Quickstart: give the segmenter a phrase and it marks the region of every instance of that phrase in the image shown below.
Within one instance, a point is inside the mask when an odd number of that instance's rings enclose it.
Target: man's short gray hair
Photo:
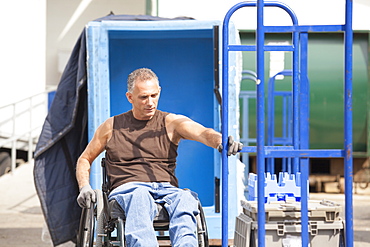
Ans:
[[[145,68],[139,68],[141,69],[137,69],[130,73],[127,80],[127,91],[131,93],[133,91],[135,84],[136,81],[144,81],[154,79],[159,83],[158,77],[157,76],[151,69]]]

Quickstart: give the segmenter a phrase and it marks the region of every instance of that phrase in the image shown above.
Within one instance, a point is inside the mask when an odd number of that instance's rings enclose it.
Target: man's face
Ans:
[[[147,120],[151,119],[154,115],[157,108],[159,98],[160,94],[160,88],[156,80],[152,79],[153,80],[141,81],[136,81],[132,93],[128,92],[126,94],[128,101],[132,104],[134,117],[139,120]]]

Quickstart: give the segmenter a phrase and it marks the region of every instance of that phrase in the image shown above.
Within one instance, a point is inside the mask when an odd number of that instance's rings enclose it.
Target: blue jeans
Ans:
[[[126,214],[125,233],[127,247],[138,247],[145,246],[149,247],[158,246],[158,244],[152,222],[158,211],[155,203],[163,203],[169,215],[170,220],[169,231],[172,246],[191,247],[198,246],[196,234],[196,220],[195,216],[199,213],[198,208],[197,194],[188,190],[184,190],[173,186],[168,182],[160,183],[154,182],[150,183],[144,182],[131,182],[122,185],[113,190],[109,196],[109,200],[114,199],[118,202]]]

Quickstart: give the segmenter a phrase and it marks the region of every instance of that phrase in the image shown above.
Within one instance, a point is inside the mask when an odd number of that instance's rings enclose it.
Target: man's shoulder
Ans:
[[[102,124],[102,126],[104,126],[106,128],[113,128],[114,118],[115,117],[109,117],[109,118],[105,120]]]
[[[172,120],[178,119],[184,117],[183,115],[172,113],[167,112],[162,112],[166,114],[166,116],[165,114],[166,119],[174,119]]]
[[[183,115],[179,114],[172,113],[168,113],[168,115],[166,115],[166,123],[168,124],[173,123],[177,124],[176,125],[181,123],[185,120],[190,120],[189,118]]]

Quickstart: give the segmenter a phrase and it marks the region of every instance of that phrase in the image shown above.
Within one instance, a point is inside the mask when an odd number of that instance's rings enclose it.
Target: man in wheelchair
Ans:
[[[177,148],[181,139],[187,139],[197,141],[222,151],[221,134],[194,121],[184,116],[160,111],[157,107],[161,89],[158,78],[154,72],[149,69],[143,68],[134,71],[128,76],[126,97],[132,105],[132,110],[109,118],[98,127],[92,139],[77,161],[76,174],[80,190],[77,200],[81,207],[90,207],[91,202],[96,200],[95,194],[89,183],[90,165],[101,152],[106,151],[105,159],[107,175],[110,186],[109,200],[116,200],[126,214],[125,229],[126,246],[158,246],[152,223],[157,213],[156,203],[163,204],[168,213],[170,221],[169,232],[172,246],[198,246],[196,235],[196,222],[195,217],[198,213],[198,203],[196,193],[178,188],[178,182],[175,175]],[[242,149],[242,144],[229,137],[228,150],[228,155],[235,154]]]

